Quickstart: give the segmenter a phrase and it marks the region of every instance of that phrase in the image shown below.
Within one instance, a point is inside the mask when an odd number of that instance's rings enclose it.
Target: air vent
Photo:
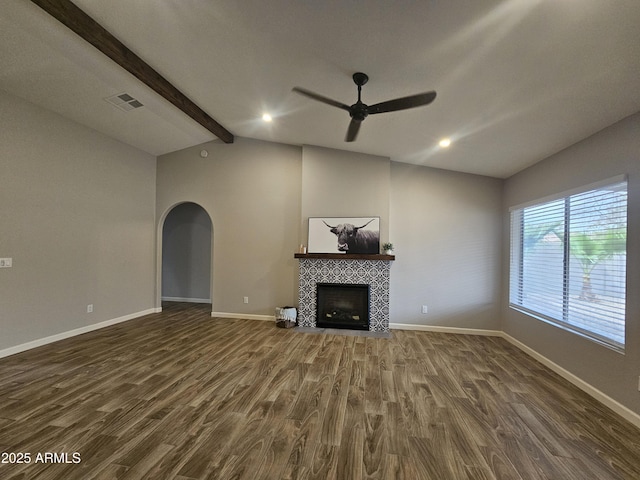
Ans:
[[[105,100],[120,109],[126,112],[130,111],[134,109],[142,107],[143,105],[142,103],[130,95],[126,93],[122,93],[109,97],[105,98]]]

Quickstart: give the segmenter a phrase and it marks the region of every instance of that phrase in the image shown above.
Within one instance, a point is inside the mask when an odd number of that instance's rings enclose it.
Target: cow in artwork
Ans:
[[[332,226],[323,221],[330,229],[331,232],[337,236],[337,246],[339,251],[351,254],[375,254],[379,253],[379,231],[367,230],[363,229],[375,219],[373,219],[363,225],[358,227],[349,223],[345,223]]]

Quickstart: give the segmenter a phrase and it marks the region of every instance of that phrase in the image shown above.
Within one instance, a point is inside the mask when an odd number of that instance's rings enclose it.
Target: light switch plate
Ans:
[[[12,266],[12,258],[0,258],[0,268],[11,268]]]

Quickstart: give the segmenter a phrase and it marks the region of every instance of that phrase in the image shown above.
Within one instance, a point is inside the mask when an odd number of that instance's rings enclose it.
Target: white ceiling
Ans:
[[[234,135],[298,145],[307,144],[386,156],[393,160],[504,178],[640,110],[640,0],[369,0],[296,1],[292,0],[75,0],[76,4],[165,77]],[[0,88],[157,156],[216,138],[32,3],[24,0],[2,0],[0,15]],[[435,89],[439,95],[430,106],[367,117],[355,143],[344,143],[348,113],[290,92],[297,85],[351,105],[358,96],[350,75],[357,71],[368,73],[370,80],[363,88],[363,101],[369,104]],[[102,99],[124,91],[139,99],[146,107],[124,113]],[[446,136],[454,140],[450,149],[438,149],[437,141]],[[267,110],[275,119],[268,125],[259,118]]]

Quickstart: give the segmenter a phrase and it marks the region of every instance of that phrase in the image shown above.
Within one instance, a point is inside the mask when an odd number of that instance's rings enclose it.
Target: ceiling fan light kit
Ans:
[[[436,92],[432,91],[386,101],[369,106],[363,103],[361,99],[361,94],[362,86],[368,82],[369,78],[365,73],[359,72],[355,72],[352,77],[358,89],[358,101],[350,106],[300,87],[294,87],[293,91],[325,104],[346,110],[349,114],[351,118],[347,131],[345,139],[346,142],[353,142],[357,137],[361,124],[368,115],[397,111],[428,105],[436,98]]]

